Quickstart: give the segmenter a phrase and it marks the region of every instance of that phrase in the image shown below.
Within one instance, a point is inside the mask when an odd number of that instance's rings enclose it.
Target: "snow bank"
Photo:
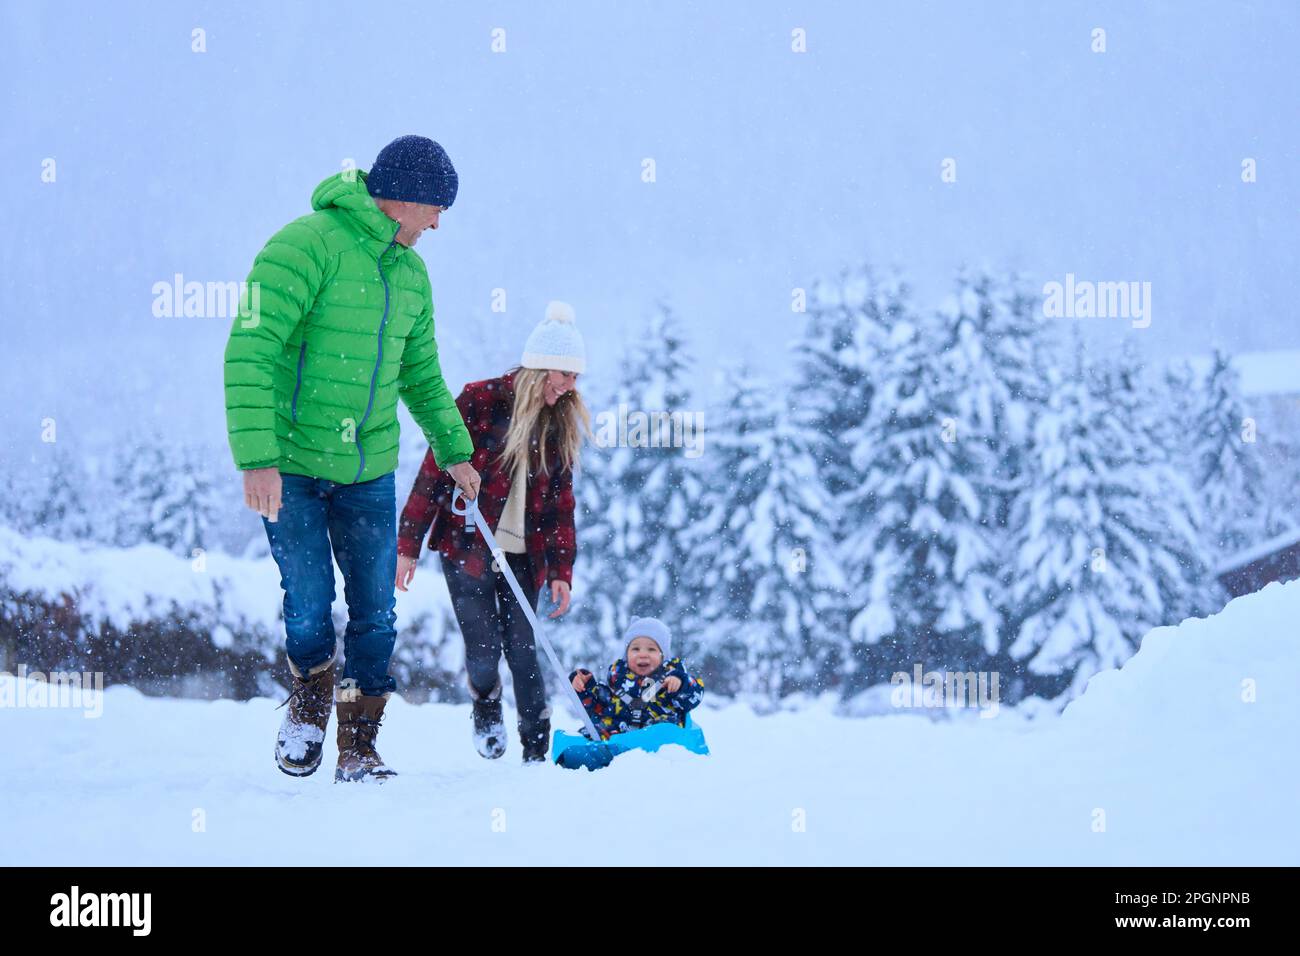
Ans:
[[[108,623],[123,632],[132,623],[174,615],[196,614],[273,632],[280,617],[281,594],[278,573],[272,560],[247,561],[214,551],[187,560],[158,545],[142,544],[127,548],[114,548],[27,537],[0,525],[0,584],[5,592],[33,595],[56,603],[65,595],[74,598],[80,613],[93,625]]]
[[[212,550],[187,560],[153,543],[126,548],[89,546],[43,538],[31,538],[0,525],[0,584],[6,592],[33,594],[55,602],[64,594],[75,597],[81,611],[95,622],[109,622],[121,630],[134,621],[148,620],[174,613],[211,612],[278,635],[282,634],[282,596],[279,571],[272,558],[247,559]],[[445,585],[434,560],[424,559],[417,574],[417,585],[412,591],[397,593],[398,613],[413,618],[440,613],[450,607]],[[335,566],[337,609],[345,616],[342,573]]]
[[[1153,631],[1122,669],[1099,674],[1061,716],[1029,720],[1004,707],[996,719],[934,722],[903,714],[853,721],[820,706],[759,717],[743,706],[700,709],[714,755],[704,758],[677,751],[626,755],[598,774],[519,766],[517,739],[500,762],[484,762],[471,749],[467,707],[392,701],[380,750],[402,775],[383,787],[335,786],[328,772],[297,781],[276,772],[270,754],[279,717],[271,700],[209,702],[147,698],[127,687],[109,688],[98,720],[72,708],[3,710],[7,784],[0,793],[0,862],[6,864],[283,863],[288,832],[331,832],[330,841],[306,841],[290,851],[295,863],[589,864],[592,844],[622,830],[664,865],[712,863],[1295,865],[1300,862],[1299,775],[1295,754],[1300,647],[1293,625],[1300,617],[1300,581],[1236,600],[1216,617]],[[6,675],[10,695],[21,687]]]
[[[154,543],[118,548],[28,537],[0,525],[0,600],[15,604],[25,597],[58,606],[70,598],[84,627],[94,634],[108,624],[124,635],[132,625],[163,621],[193,621],[195,634],[220,650],[256,650],[269,664],[283,661],[282,593],[279,570],[271,557],[243,558],[212,550],[185,559]],[[422,560],[412,590],[397,593],[399,662],[427,673],[457,669],[463,664],[463,647],[456,630],[445,583],[435,560]],[[347,617],[342,574],[335,566],[335,619],[340,635]]]
[[[1261,591],[1232,600],[1218,615],[1153,630],[1144,639],[1138,652],[1119,669],[1102,672],[1092,678],[1084,694],[1064,708],[1063,723],[1073,729],[1117,733],[1124,728],[1175,738],[1198,734],[1202,743],[1244,747],[1270,726],[1300,728],[1300,647],[1296,627],[1300,617],[1300,582],[1270,584]],[[1287,742],[1279,739],[1270,742],[1284,747]]]

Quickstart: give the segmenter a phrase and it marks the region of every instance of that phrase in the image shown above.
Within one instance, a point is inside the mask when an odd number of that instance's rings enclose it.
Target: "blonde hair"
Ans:
[[[526,461],[533,438],[538,440],[541,472],[547,474],[547,442],[554,437],[558,442],[560,462],[563,468],[573,469],[577,464],[584,435],[591,436],[590,414],[577,388],[571,389],[558,399],[553,407],[546,404],[543,390],[549,370],[517,367],[511,370],[514,374],[514,406],[504,448],[498,459],[512,475],[522,457]]]

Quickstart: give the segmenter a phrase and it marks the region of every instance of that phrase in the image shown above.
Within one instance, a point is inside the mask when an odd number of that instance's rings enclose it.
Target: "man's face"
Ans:
[[[379,208],[390,218],[398,222],[400,226],[396,239],[401,244],[409,247],[414,245],[426,229],[437,230],[440,214],[445,211],[445,207],[412,202],[382,199],[378,201]]]

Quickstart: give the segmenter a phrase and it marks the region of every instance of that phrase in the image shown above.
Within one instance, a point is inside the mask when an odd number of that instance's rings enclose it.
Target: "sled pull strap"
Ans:
[[[464,533],[472,537],[475,527],[475,515],[477,511],[476,502],[471,503],[465,498],[460,488],[456,487],[453,492],[451,507],[453,514],[465,517]],[[466,506],[458,509],[456,505],[458,499],[467,503]],[[472,509],[468,504],[474,504]]]
[[[542,629],[532,607],[528,604],[522,589],[487,523],[483,518],[476,500],[466,499],[458,486],[453,492],[452,510],[455,515],[465,515],[467,523],[466,530],[477,527],[497,564],[506,579],[531,626],[537,642],[543,649],[565,691],[565,698],[594,740],[600,741],[600,736],[568,678],[568,674]],[[456,507],[458,499],[464,502],[462,510]]]

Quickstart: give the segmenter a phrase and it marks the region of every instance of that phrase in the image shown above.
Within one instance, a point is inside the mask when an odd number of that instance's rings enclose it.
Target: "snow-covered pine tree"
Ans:
[[[1162,410],[1157,422],[1161,443],[1169,452],[1170,456],[1187,475],[1196,474],[1196,438],[1190,432],[1190,424],[1199,415],[1201,402],[1201,379],[1186,360],[1171,360],[1164,363],[1158,372],[1153,372],[1152,377],[1157,384],[1156,406]]]
[[[118,447],[113,457],[111,488],[115,532],[114,543],[123,548],[142,542],[153,542],[188,558],[195,549],[212,548],[209,531],[219,526],[235,503],[222,498],[216,476],[219,465],[202,447],[170,440],[157,433],[151,433],[134,443]]]
[[[1157,507],[1146,510],[1145,540],[1158,547],[1152,558],[1164,567],[1153,576],[1160,596],[1159,624],[1174,624],[1189,616],[1208,613],[1213,602],[1212,593],[1216,590],[1209,559],[1202,542],[1205,516],[1191,476],[1182,471],[1177,445],[1166,440],[1163,424],[1170,410],[1161,391],[1161,368],[1149,369],[1144,356],[1130,337],[1109,360],[1093,363],[1092,375],[1118,413],[1104,420],[1115,431],[1107,439],[1109,448],[1121,449],[1127,439],[1133,449],[1133,459],[1144,466],[1149,497],[1160,499]]]
[[[850,689],[864,688],[920,663],[928,669],[967,670],[972,659],[983,656],[978,644],[996,640],[998,622],[989,570],[993,557],[978,484],[990,471],[987,448],[961,418],[958,396],[964,386],[946,349],[953,338],[952,325],[940,314],[923,318],[909,313],[897,316],[875,363],[876,390],[865,420],[846,434],[858,483],[840,497],[844,520],[841,547],[851,587],[859,588],[849,632],[856,655]]]
[[[1278,536],[1300,526],[1300,452],[1291,442],[1278,440],[1270,435],[1265,438],[1265,462],[1262,498],[1265,504],[1264,525],[1267,539]]]
[[[963,270],[958,276],[956,291],[939,307],[948,335],[945,361],[963,441],[975,443],[970,479],[980,498],[980,513],[995,560],[985,572],[999,581],[993,592],[996,619],[984,614],[978,638],[985,652],[994,655],[1019,627],[1019,608],[1008,600],[1013,572],[1009,520],[1013,503],[1027,485],[1033,427],[1047,399],[1047,365],[1053,339],[1052,329],[1043,321],[1038,294],[1016,273],[1001,278],[988,272]]]
[[[108,517],[114,527],[113,542],[117,547],[128,547],[151,540],[154,516],[153,503],[162,495],[162,486],[166,479],[166,470],[162,449],[162,439],[156,434],[147,434],[129,441],[122,440],[112,448],[109,485],[111,492],[106,503]]]
[[[61,444],[51,444],[44,448],[35,469],[40,478],[34,487],[28,483],[35,496],[25,516],[31,533],[66,541],[96,540],[97,516],[91,513],[95,500],[94,491],[81,457]]]
[[[1098,670],[1116,667],[1130,656],[1148,629],[1177,620],[1198,604],[1205,580],[1205,567],[1198,554],[1198,508],[1193,489],[1160,445],[1160,427],[1150,410],[1142,407],[1143,387],[1131,354],[1088,368],[1079,336],[1062,358],[1069,372],[1053,375],[1050,400],[1035,429],[1033,479],[1016,503],[1012,517],[1016,544],[1013,600],[1023,609],[1021,627],[1009,649],[1010,660],[1024,665],[1025,692],[1053,696],[1064,689],[1073,697]]]
[[[861,533],[863,515],[846,512],[841,499],[858,486],[861,478],[852,460],[852,432],[862,426],[879,383],[880,363],[892,326],[910,311],[910,289],[897,274],[880,279],[871,267],[864,265],[813,285],[803,336],[794,346],[795,381],[789,390],[789,417],[800,433],[818,474],[819,483],[830,493],[833,504],[826,516],[834,540]],[[866,603],[864,569],[839,561],[846,578],[843,602],[827,611],[818,657],[836,663],[836,674],[856,685],[872,680],[862,642],[851,639],[846,621]]]
[[[794,691],[816,692],[841,671],[843,621],[837,619],[843,604],[844,579],[839,567],[832,532],[834,509],[805,429],[794,424],[789,413],[788,395],[743,367],[726,372],[722,405],[712,419],[700,518],[686,536],[693,572],[708,587],[700,606],[701,654],[720,691],[750,693],[774,701]]]
[[[223,461],[206,447],[193,442],[169,445],[165,456],[172,477],[157,508],[160,518],[154,525],[154,541],[179,554],[192,556],[196,549],[211,549],[217,546],[217,530],[237,502],[223,498],[218,477],[227,475]]]
[[[872,269],[865,265],[814,285],[803,336],[794,346],[797,380],[791,392],[791,414],[807,435],[824,483],[834,496],[857,485],[845,434],[859,425],[869,409],[876,384],[875,358],[896,319],[906,311],[910,290],[900,278],[878,279]]]
[[[43,474],[43,456],[33,453],[7,459],[0,471],[0,524],[25,534],[35,534],[35,511],[45,490],[46,480]]]
[[[578,546],[573,576],[572,602],[570,611],[561,618],[544,623],[563,659],[596,672],[611,660],[609,656],[626,621],[620,617],[625,575],[621,562],[611,558],[614,541],[614,525],[610,517],[615,512],[611,481],[611,455],[618,449],[601,444],[608,438],[599,432],[603,415],[606,421],[617,407],[611,400],[608,380],[583,375],[577,386],[593,417],[594,440],[584,444],[579,466],[574,475],[575,514]]]
[[[659,617],[684,636],[689,636],[690,622],[697,613],[700,589],[684,537],[697,516],[703,469],[690,449],[705,439],[698,412],[692,408],[688,379],[689,365],[679,324],[670,308],[661,305],[649,320],[639,340],[628,350],[612,393],[612,407],[599,410],[592,428],[604,447],[605,467],[600,486],[603,492],[601,520],[586,533],[608,545],[602,591],[611,610],[616,629],[610,640],[620,633],[631,615]]]
[[[993,471],[982,478],[987,496],[986,516],[993,527],[1005,527],[1011,504],[1023,486],[1025,465],[1036,415],[1046,401],[1046,356],[1051,340],[1035,292],[1018,276],[996,277],[987,272],[962,272],[957,279],[957,289],[940,308],[951,332],[947,363],[962,385],[956,392],[957,405],[968,434],[988,446]]]
[[[1210,369],[1198,393],[1198,407],[1192,419],[1183,419],[1193,448],[1194,477],[1206,517],[1205,540],[1210,556],[1215,559],[1222,558],[1261,540],[1267,535],[1261,448],[1255,428],[1246,422],[1248,416],[1240,390],[1239,378],[1228,356],[1216,349],[1212,356]]]

